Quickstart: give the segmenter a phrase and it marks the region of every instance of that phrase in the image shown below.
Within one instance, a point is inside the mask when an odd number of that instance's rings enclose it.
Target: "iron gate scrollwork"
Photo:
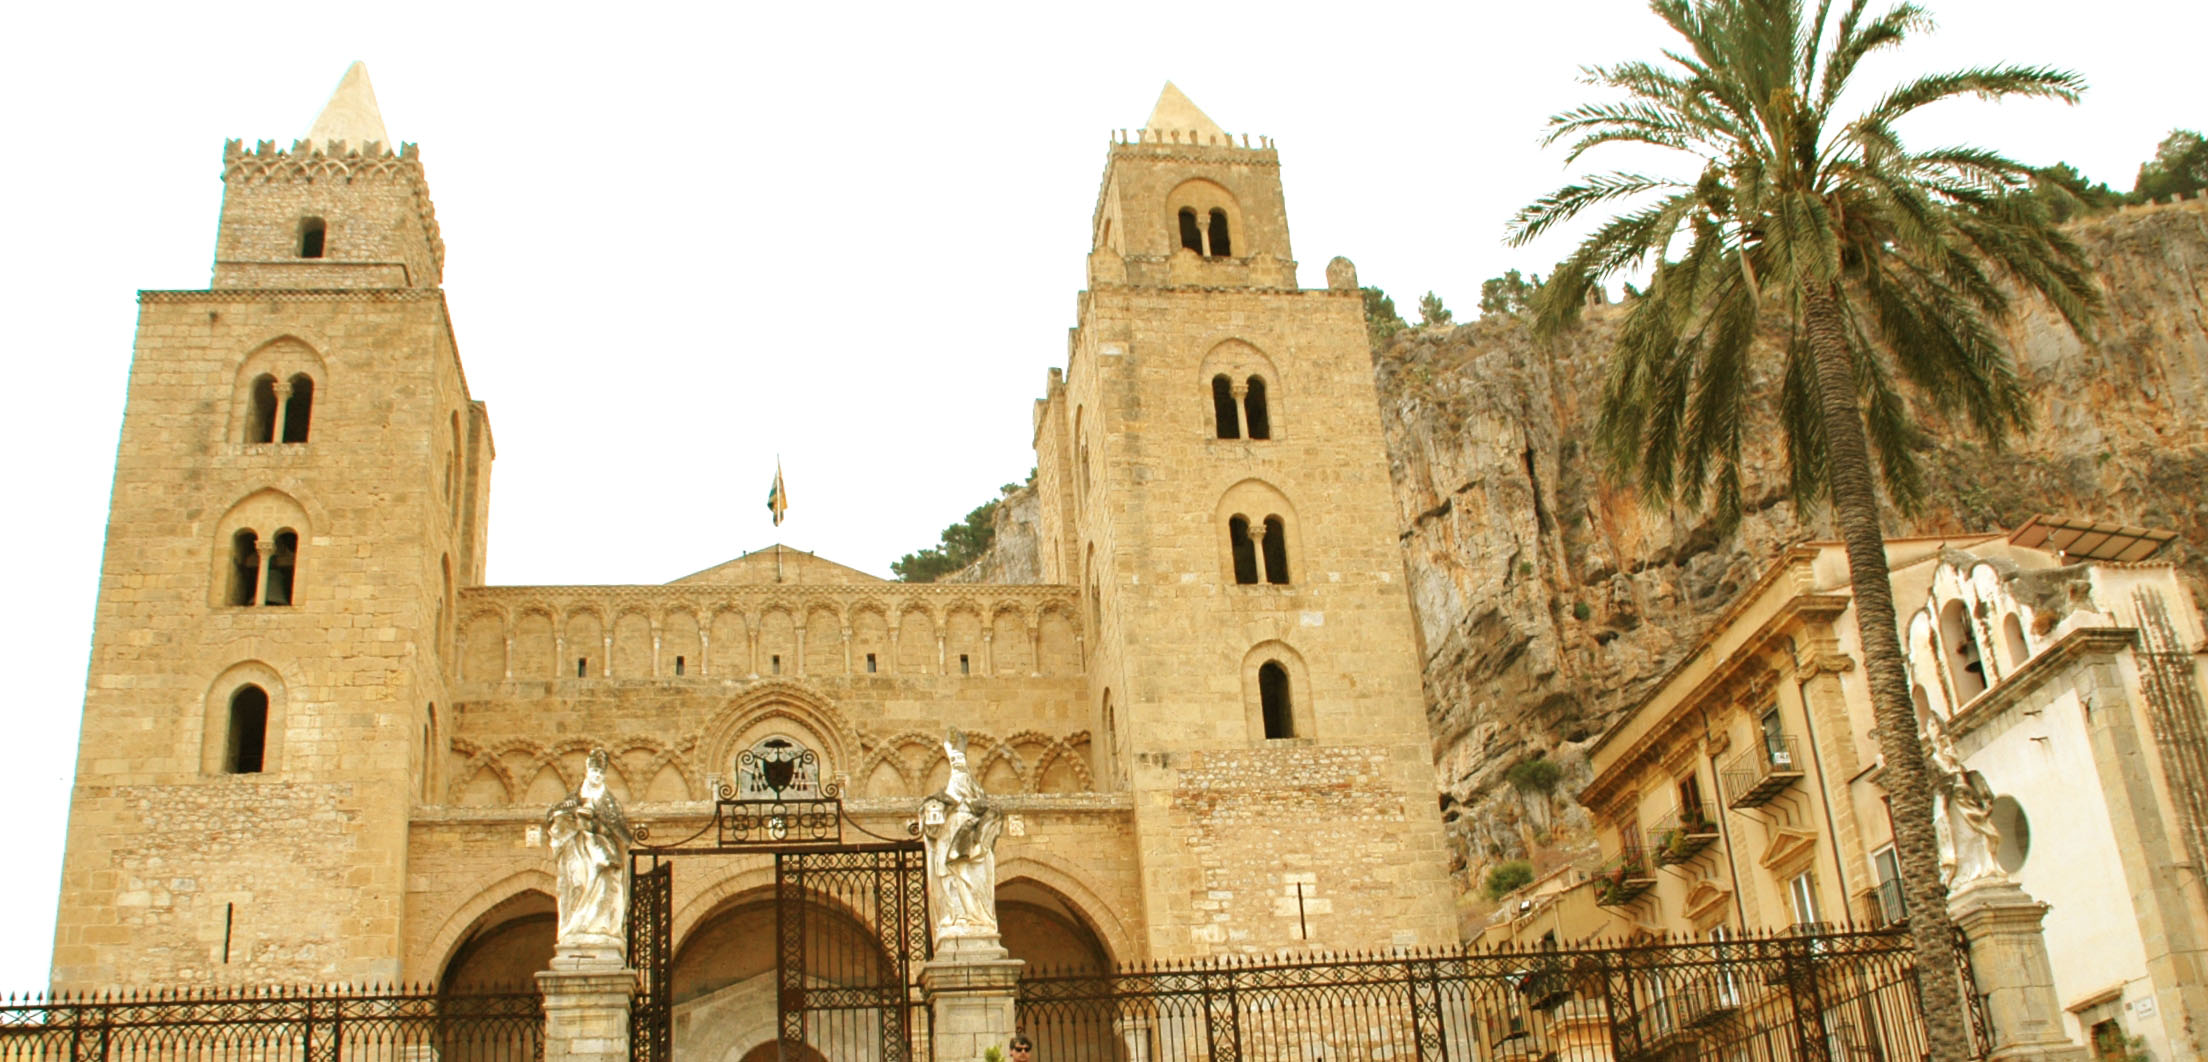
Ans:
[[[931,1014],[917,993],[914,976],[931,949],[923,846],[917,840],[881,838],[867,843],[845,843],[840,793],[834,783],[816,782],[810,751],[767,749],[744,753],[737,784],[720,786],[712,820],[680,841],[651,845],[649,828],[639,827],[631,861],[628,940],[630,962],[645,981],[631,1008],[630,1062],[673,1062],[672,859],[681,855],[770,855],[775,865],[776,980],[776,1042],[782,1059],[868,1059],[874,1062],[923,1062],[930,1057]]]

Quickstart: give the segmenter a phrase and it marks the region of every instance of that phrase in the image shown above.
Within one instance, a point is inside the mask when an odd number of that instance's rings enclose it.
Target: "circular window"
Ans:
[[[2028,857],[2031,842],[2029,821],[2020,804],[2011,796],[2000,796],[1994,801],[1990,810],[1991,822],[1999,834],[1999,850],[1995,853],[1996,861],[2003,871],[2013,874],[2019,871]]]

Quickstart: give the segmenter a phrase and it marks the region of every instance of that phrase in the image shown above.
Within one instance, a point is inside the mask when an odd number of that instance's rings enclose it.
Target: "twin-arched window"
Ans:
[[[1261,581],[1272,584],[1283,585],[1290,581],[1284,519],[1278,515],[1269,515],[1255,525],[1247,515],[1235,514],[1227,523],[1236,583],[1247,585],[1255,584]]]
[[[263,373],[253,380],[250,388],[242,442],[248,443],[303,443],[308,440],[315,390],[313,377],[300,372],[280,381],[273,373]]]
[[[1242,437],[1246,428],[1248,438],[1255,440],[1270,439],[1270,422],[1265,381],[1262,376],[1251,374],[1239,385],[1224,372],[1213,376],[1211,383],[1216,433],[1219,439],[1234,439]]]
[[[225,603],[234,606],[287,606],[294,603],[299,546],[297,533],[289,528],[279,529],[264,543],[260,532],[244,527],[231,535]]]
[[[1193,207],[1182,207],[1178,213],[1179,238],[1181,247],[1207,257],[1230,257],[1232,253],[1230,227],[1226,210],[1213,207],[1208,213],[1208,218],[1201,218]]]

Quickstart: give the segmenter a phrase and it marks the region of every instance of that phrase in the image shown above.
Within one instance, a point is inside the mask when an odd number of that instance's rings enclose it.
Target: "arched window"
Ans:
[[[1237,515],[1230,518],[1228,526],[1236,584],[1256,584],[1259,580],[1258,564],[1256,548],[1251,539],[1248,517]]]
[[[1957,703],[1949,711],[1957,711],[1987,688],[1982,653],[1973,629],[1974,624],[1961,600],[1950,600],[1943,606],[1940,616],[1941,641]]]
[[[1265,380],[1261,376],[1253,375],[1246,380],[1246,420],[1249,438],[1256,440],[1270,439]]]
[[[1210,211],[1208,231],[1210,254],[1221,258],[1232,255],[1227,214],[1223,209],[1215,208]]]
[[[300,226],[299,257],[306,258],[319,258],[324,257],[326,233],[326,223],[323,218],[309,216],[303,219]]]
[[[1235,439],[1240,437],[1240,418],[1230,379],[1225,374],[1214,375],[1211,383],[1216,427],[1216,437],[1222,439]]]
[[[2002,627],[2002,640],[2007,656],[2007,670],[2012,672],[2022,665],[2030,655],[2019,616],[2013,611],[2004,616]]]
[[[274,376],[264,374],[253,379],[250,390],[243,441],[248,444],[274,442],[278,404]]]
[[[258,599],[260,565],[258,537],[253,530],[240,530],[232,536],[228,586],[225,598],[226,603],[235,606],[252,606]]]
[[[289,379],[290,392],[286,401],[283,417],[282,441],[286,443],[303,443],[307,441],[314,396],[314,382],[310,376],[303,373],[294,375]]]
[[[287,606],[293,603],[293,599],[298,542],[296,532],[283,530],[274,535],[272,552],[269,558],[265,591],[261,603],[273,606]]]
[[[248,684],[237,690],[230,699],[228,727],[224,759],[224,772],[234,774],[261,773],[264,762],[269,701],[267,693],[260,686]]]
[[[1272,584],[1287,584],[1290,580],[1287,557],[1285,527],[1282,517],[1275,515],[1266,518],[1263,524],[1264,531],[1262,549],[1266,581]]]
[[[1194,208],[1183,207],[1178,213],[1181,247],[1203,254],[1203,234]]]
[[[1295,738],[1289,676],[1285,667],[1277,661],[1267,661],[1257,671],[1265,738],[1270,739]]]

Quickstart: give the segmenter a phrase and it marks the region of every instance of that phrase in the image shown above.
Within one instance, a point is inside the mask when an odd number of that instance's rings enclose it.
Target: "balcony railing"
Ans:
[[[1858,897],[1863,925],[1869,928],[1881,928],[1903,922],[1907,916],[1905,900],[1898,880],[1883,881]]]
[[[1803,776],[1804,761],[1797,739],[1790,735],[1777,736],[1765,735],[1728,763],[1721,773],[1729,807],[1736,809],[1759,807],[1771,802]]]
[[[1598,868],[1596,903],[1602,906],[1624,906],[1634,903],[1657,884],[1652,868],[1636,838],[1629,834],[1623,838],[1621,851]]]
[[[1572,993],[1570,971],[1563,957],[1555,955],[1537,955],[1517,976],[1515,983],[1528,1008],[1535,1011],[1548,1011],[1569,1000]]]
[[[1640,1057],[1655,1057],[1692,1036],[1696,1031],[1720,1021],[1738,1011],[1743,1003],[1743,982],[1738,972],[1722,967],[1685,982],[1669,985],[1666,994],[1651,1001],[1632,1015],[1641,1048]]]
[[[1658,867],[1683,864],[1701,854],[1720,839],[1718,827],[1700,807],[1689,806],[1674,813],[1648,832],[1649,852]]]

